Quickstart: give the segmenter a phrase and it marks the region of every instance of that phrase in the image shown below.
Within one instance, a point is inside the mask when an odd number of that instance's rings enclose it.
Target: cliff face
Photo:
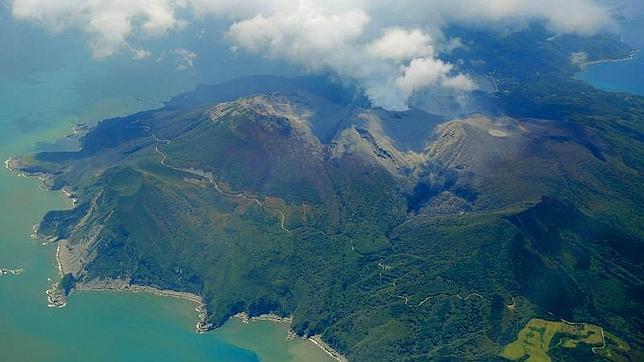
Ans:
[[[187,95],[183,106],[176,100],[163,108],[102,122],[82,139],[83,149],[77,152],[44,153],[10,162],[14,170],[46,177],[49,188],[68,187],[77,199],[74,209],[49,212],[38,229],[40,235],[60,244],[59,255],[63,274],[71,274],[77,283],[95,286],[108,279],[202,295],[214,327],[236,313],[293,315],[293,328],[298,334],[317,335],[350,358],[358,360],[471,356],[467,346],[476,346],[483,355],[494,356],[532,317],[552,313],[563,318],[590,320],[619,335],[639,335],[637,315],[642,302],[635,297],[642,287],[641,234],[636,233],[641,195],[632,197],[636,179],[625,175],[622,160],[582,126],[561,121],[475,115],[447,120],[416,110],[395,113],[369,108],[345,98],[310,92],[308,87],[293,87],[287,91],[212,96]],[[616,219],[614,209],[622,210],[622,217]]]

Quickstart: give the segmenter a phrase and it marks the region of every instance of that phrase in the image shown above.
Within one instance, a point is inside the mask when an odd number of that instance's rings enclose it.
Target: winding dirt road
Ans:
[[[217,192],[225,196],[233,198],[244,199],[266,209],[275,211],[279,214],[280,220],[280,228],[288,233],[301,228],[289,229],[285,226],[285,213],[281,210],[277,208],[267,206],[259,199],[242,192],[238,193],[233,193],[222,190],[211,173],[193,168],[185,168],[173,166],[167,163],[168,157],[165,153],[160,150],[159,144],[169,145],[173,141],[165,139],[160,139],[152,133],[151,137],[156,141],[155,152],[161,156],[160,162],[163,166],[179,172],[187,173],[204,179],[214,186]],[[396,295],[394,296],[404,300],[404,304],[410,307],[419,307],[431,299],[442,297],[456,297],[462,300],[467,300],[474,296],[478,297],[490,303],[490,299],[476,292],[472,292],[463,297],[458,293],[439,293],[428,296],[423,300],[417,304],[410,304],[408,296]],[[359,255],[363,255],[356,250],[352,238],[351,243],[351,250]],[[383,268],[386,266],[380,262],[377,267]],[[328,235],[325,231],[315,229],[325,235]],[[383,277],[381,270],[380,277]],[[393,285],[395,288],[395,281]]]
[[[258,199],[258,198],[250,196],[244,193],[232,193],[222,190],[211,173],[196,169],[190,168],[183,168],[170,165],[166,163],[168,156],[159,149],[159,144],[162,143],[168,145],[173,141],[169,140],[159,139],[156,135],[152,134],[153,139],[156,141],[155,150],[161,157],[160,164],[173,170],[189,174],[206,179],[209,183],[213,185],[216,191],[227,197],[243,199],[257,204],[257,205],[266,209],[276,211],[280,217],[280,226],[282,230],[289,233],[293,231],[285,227],[285,213],[281,210],[277,208],[268,206]]]

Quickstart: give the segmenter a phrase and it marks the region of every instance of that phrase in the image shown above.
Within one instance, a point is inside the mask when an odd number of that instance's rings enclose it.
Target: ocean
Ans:
[[[215,331],[200,336],[193,331],[197,316],[194,304],[184,300],[141,293],[107,292],[79,292],[72,295],[67,306],[61,309],[48,308],[45,291],[58,276],[55,264],[55,245],[45,246],[29,237],[32,228],[47,211],[71,206],[61,193],[40,191],[37,181],[18,177],[3,168],[0,172],[0,268],[25,269],[21,275],[0,275],[0,361],[328,361],[333,360],[310,341],[299,339],[287,341],[288,324],[257,321],[245,324],[235,318]],[[6,15],[0,14],[0,119],[0,159],[41,150],[70,149],[78,146],[64,137],[76,122],[93,121],[155,107],[172,96],[195,87],[199,83],[213,83],[244,74],[244,61],[227,67],[224,54],[218,54],[215,46],[206,41],[191,46],[204,48],[202,70],[198,66],[182,71],[176,69],[175,59],[136,62],[126,57],[97,61],[91,59],[84,39],[72,34],[49,34],[34,26],[11,21]],[[284,74],[284,66],[278,71],[269,64],[253,66],[249,60],[245,65],[250,69]],[[209,57],[216,67],[207,66]]]
[[[591,66],[583,72],[578,75],[579,78],[591,84],[595,87],[603,90],[619,92],[627,92],[640,95],[644,95],[644,54],[642,51],[644,48],[644,19],[644,13],[623,22],[620,27],[623,38],[629,45],[639,51],[636,57],[627,61],[602,63]]]
[[[29,237],[32,228],[48,210],[71,207],[60,193],[40,191],[37,181],[24,179],[2,170],[0,176],[0,268],[24,268],[22,275],[0,275],[0,361],[258,361],[331,361],[330,357],[310,342],[302,340],[285,341],[289,325],[262,321],[245,324],[235,318],[219,329],[203,335],[193,333],[197,315],[192,302],[142,293],[96,292],[75,292],[64,309],[48,309],[44,292],[58,276],[55,264],[55,245],[44,246]],[[157,52],[153,61],[133,61],[125,55],[97,62],[91,59],[84,39],[74,34],[49,34],[34,26],[15,22],[0,13],[0,121],[0,158],[42,150],[74,148],[75,144],[64,137],[76,122],[98,120],[159,106],[165,100],[200,83],[213,83],[239,76],[259,73],[289,75],[295,71],[283,65],[241,56],[232,62],[224,44],[212,39],[170,39],[174,43],[188,46],[199,54],[192,68],[180,71],[170,53]],[[644,61],[641,55],[631,61],[595,65],[580,74],[580,78],[601,89],[644,94]],[[636,48],[644,48],[644,21],[638,19],[625,24],[625,39]]]

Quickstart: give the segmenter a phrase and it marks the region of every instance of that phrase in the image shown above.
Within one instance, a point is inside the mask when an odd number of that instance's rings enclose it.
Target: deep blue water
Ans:
[[[639,50],[639,54],[633,59],[628,61],[620,62],[605,63],[592,66],[580,74],[579,78],[602,90],[627,92],[635,94],[644,95],[644,14],[641,14],[630,20],[621,24],[621,34],[626,42],[632,47]]]

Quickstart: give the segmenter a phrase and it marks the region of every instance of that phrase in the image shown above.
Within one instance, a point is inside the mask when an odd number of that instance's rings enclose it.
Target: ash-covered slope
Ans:
[[[52,190],[67,186],[78,200],[74,209],[47,213],[37,232],[59,245],[63,271],[82,287],[109,280],[203,295],[213,327],[219,326],[235,313],[293,315],[296,334],[317,335],[354,360],[493,359],[532,317],[557,318],[597,324],[630,344],[638,354],[642,336],[642,177],[624,163],[619,153],[587,127],[574,122],[474,115],[448,120],[417,110],[394,113],[365,107],[361,100],[335,92],[310,92],[316,87],[300,79],[275,82],[291,87],[216,95],[187,94],[183,105],[176,98],[164,108],[101,122],[87,133],[79,152],[43,153],[10,162],[12,167],[23,172],[49,175],[45,182]],[[612,354],[630,355],[615,349]]]

